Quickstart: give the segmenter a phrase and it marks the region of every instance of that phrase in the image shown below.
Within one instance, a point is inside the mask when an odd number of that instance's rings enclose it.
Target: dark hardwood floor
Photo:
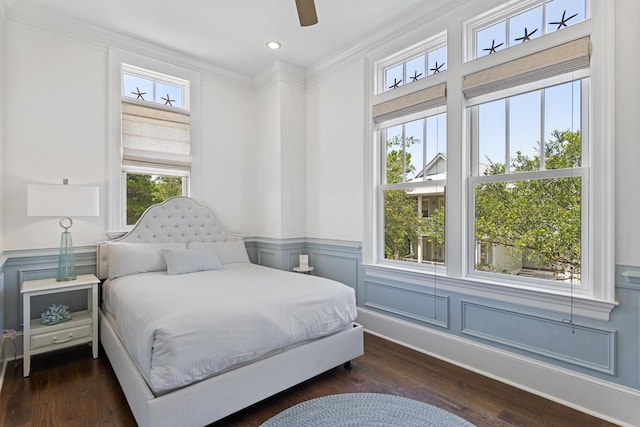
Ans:
[[[365,333],[365,355],[355,360],[351,371],[338,367],[213,424],[214,427],[257,426],[272,416],[297,403],[325,395],[350,392],[375,392],[399,395],[425,402],[456,414],[479,426],[610,426],[611,424],[547,400],[371,335]],[[9,362],[0,397],[0,421],[3,426],[135,426],[135,422],[107,358],[101,351],[99,359],[93,360],[87,347],[76,348],[33,357],[30,377],[22,378],[22,367]]]

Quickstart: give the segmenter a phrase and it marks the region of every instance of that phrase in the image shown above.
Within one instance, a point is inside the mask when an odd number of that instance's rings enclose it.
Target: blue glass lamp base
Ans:
[[[58,272],[56,280],[59,281],[68,281],[76,279],[75,264],[71,234],[68,230],[61,233],[61,237],[59,259]]]

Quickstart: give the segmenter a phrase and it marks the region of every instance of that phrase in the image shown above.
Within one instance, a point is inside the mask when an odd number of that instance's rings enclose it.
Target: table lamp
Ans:
[[[57,281],[67,281],[76,279],[74,254],[70,229],[73,223],[71,217],[90,216],[99,216],[99,186],[86,186],[68,185],[68,180],[64,179],[62,185],[44,184],[28,184],[27,201],[27,216],[46,216],[61,217],[59,224],[64,230],[61,234]]]

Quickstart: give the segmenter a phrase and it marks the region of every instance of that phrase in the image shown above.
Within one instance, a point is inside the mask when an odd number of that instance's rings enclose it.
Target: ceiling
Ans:
[[[9,15],[12,7],[26,3],[106,29],[192,55],[218,66],[247,75],[253,75],[272,63],[277,58],[297,66],[305,68],[366,39],[367,35],[385,28],[385,26],[425,5],[425,0],[315,0],[319,23],[309,27],[300,27],[294,0],[41,0],[6,0]],[[282,43],[282,48],[276,51],[266,48],[266,42],[276,39]]]

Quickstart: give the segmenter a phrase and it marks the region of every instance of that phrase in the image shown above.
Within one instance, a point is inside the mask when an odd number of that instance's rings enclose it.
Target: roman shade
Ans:
[[[444,105],[446,101],[446,83],[444,82],[439,84],[389,100],[373,106],[373,118],[376,123],[414,113],[418,111],[436,107]]]
[[[537,81],[588,68],[590,64],[590,37],[585,37],[560,45],[464,76],[463,85],[463,93],[466,98],[471,98]]]
[[[190,117],[188,113],[154,108],[132,103],[122,102],[122,131],[123,165],[138,165],[142,164],[175,169],[189,169],[191,162],[190,137]]]

